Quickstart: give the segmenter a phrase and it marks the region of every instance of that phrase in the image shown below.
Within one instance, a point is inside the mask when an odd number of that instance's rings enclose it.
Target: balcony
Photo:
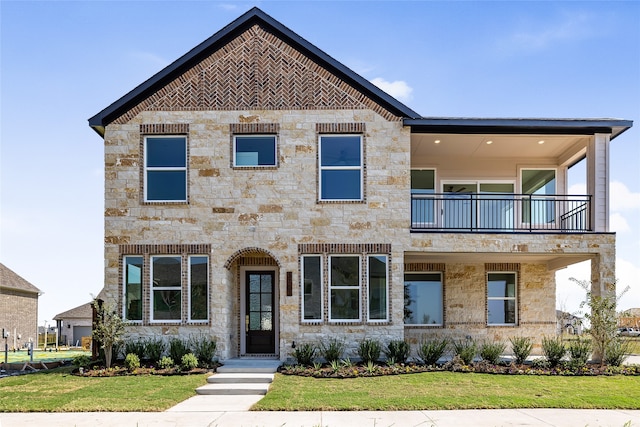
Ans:
[[[501,193],[430,193],[430,194],[411,194],[411,231],[490,232],[592,232],[591,216],[592,202],[590,195],[544,195]]]

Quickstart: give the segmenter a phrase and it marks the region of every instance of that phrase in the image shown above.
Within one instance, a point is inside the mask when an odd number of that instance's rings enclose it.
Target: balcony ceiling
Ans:
[[[413,158],[433,157],[504,158],[546,158],[555,159],[573,157],[585,151],[589,136],[581,135],[514,135],[480,134],[419,134],[413,133],[411,137],[411,153]]]

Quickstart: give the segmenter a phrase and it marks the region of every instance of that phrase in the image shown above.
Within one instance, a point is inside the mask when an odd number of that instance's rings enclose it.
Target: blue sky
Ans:
[[[617,273],[620,289],[631,286],[620,302],[621,309],[640,306],[640,2],[440,2],[436,1],[314,2],[271,1],[251,2],[185,1],[1,1],[0,9],[0,261],[41,289],[39,323],[89,300],[101,290],[103,278],[103,152],[101,138],[87,126],[87,120],[255,5],[319,48],[381,87],[424,116],[482,117],[622,118],[636,121],[634,127],[612,142],[611,150],[612,230],[617,232]],[[585,293],[567,277],[589,278],[589,266],[579,265],[558,273],[558,306],[574,312]],[[584,194],[584,175],[578,167],[572,174],[573,194]]]

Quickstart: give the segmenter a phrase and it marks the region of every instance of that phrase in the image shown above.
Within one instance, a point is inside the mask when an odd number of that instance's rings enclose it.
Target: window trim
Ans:
[[[236,169],[256,168],[263,169],[271,169],[279,167],[278,150],[278,139],[276,134],[256,133],[258,134],[247,133],[238,134],[232,135],[232,167]],[[237,165],[237,139],[247,138],[251,138],[254,137],[273,137],[274,164],[262,165],[258,164],[252,165]]]
[[[145,261],[143,255],[124,255],[122,258],[122,317],[125,322],[136,324],[142,324],[144,320],[144,267]],[[128,309],[127,305],[128,301],[127,297],[128,279],[128,271],[127,267],[129,263],[127,261],[128,258],[139,258],[142,260],[142,264],[140,274],[140,294],[141,314],[140,319],[130,319],[127,317],[128,313]]]
[[[207,324],[210,319],[210,312],[211,308],[209,295],[210,291],[210,260],[209,256],[200,254],[190,254],[187,258],[187,270],[188,280],[187,291],[188,295],[187,318],[189,323]],[[205,295],[206,301],[206,319],[192,319],[192,306],[191,306],[193,291],[192,293],[191,262],[192,258],[205,258],[207,262],[206,263],[207,272],[206,273],[206,291]]]
[[[302,254],[300,257],[300,275],[301,283],[300,281],[301,305],[301,323],[318,323],[324,321],[324,292],[324,258],[322,254]],[[316,319],[309,319],[305,318],[305,303],[304,305],[305,296],[304,287],[305,285],[304,258],[319,258],[320,286],[320,317]]]
[[[517,271],[498,271],[492,270],[486,272],[485,283],[486,299],[485,297],[486,305],[486,325],[491,327],[496,326],[508,326],[513,327],[519,325],[519,306],[518,302],[519,290],[519,275]],[[514,274],[514,279],[515,291],[513,297],[489,297],[489,274]],[[489,323],[489,300],[496,301],[507,301],[513,300],[515,309],[514,318],[514,323]]]
[[[367,322],[372,323],[389,323],[389,260],[389,255],[385,254],[367,254],[366,257],[367,262],[366,265],[366,284],[367,306]],[[371,277],[370,266],[370,259],[374,257],[384,257],[385,261],[385,302],[384,306],[385,310],[385,319],[371,319],[371,288],[370,281]]]
[[[318,134],[318,173],[317,177],[318,181],[318,202],[362,202],[365,200],[364,191],[364,164],[365,160],[364,155],[364,138],[362,134],[332,134]],[[358,166],[322,166],[322,142],[323,138],[336,138],[339,137],[359,137],[360,165]],[[335,171],[344,170],[355,170],[359,171],[359,175],[360,193],[359,198],[349,199],[324,199],[322,196],[323,185],[322,180],[322,172],[331,170]]]
[[[327,297],[328,301],[328,307],[327,318],[329,323],[342,323],[347,322],[351,323],[356,322],[362,322],[362,308],[363,304],[362,297],[363,290],[362,265],[362,254],[353,254],[345,253],[343,254],[329,254],[327,258],[328,264],[328,293]],[[332,275],[331,260],[335,257],[353,257],[358,259],[358,286],[332,286]],[[348,289],[358,289],[358,318],[345,318],[347,319],[332,318],[332,293],[333,289],[347,290]]]
[[[187,203],[189,198],[188,185],[189,179],[188,168],[189,162],[188,139],[186,135],[166,134],[152,134],[143,136],[143,197],[144,203]],[[148,140],[154,138],[179,138],[184,141],[185,159],[185,163],[184,167],[147,167],[148,157]],[[177,171],[184,171],[185,175],[185,180],[184,185],[185,195],[185,199],[151,200],[148,197],[148,191],[149,187],[148,180],[148,171],[168,172]]]
[[[149,302],[150,306],[149,313],[149,320],[150,324],[160,324],[164,323],[169,324],[183,324],[183,311],[184,293],[182,284],[183,270],[183,257],[180,255],[155,254],[150,256],[149,259],[150,266],[149,267],[150,274],[149,279]],[[180,260],[180,271],[181,281],[180,286],[162,287],[157,288],[153,286],[153,280],[154,276],[153,272],[154,266],[154,258],[176,258]],[[180,319],[154,319],[154,290],[163,290],[172,291],[179,290],[181,294],[180,297]]]
[[[445,315],[446,317],[445,304],[445,294],[444,271],[412,271],[406,272],[405,270],[403,277],[403,288],[407,280],[406,279],[407,275],[413,275],[436,274],[440,276],[440,292],[441,296],[440,307],[442,315],[441,323],[431,323],[427,324],[421,323],[406,323],[403,316],[403,323],[405,327],[443,327],[446,322]],[[403,314],[404,312],[404,302],[403,304]]]

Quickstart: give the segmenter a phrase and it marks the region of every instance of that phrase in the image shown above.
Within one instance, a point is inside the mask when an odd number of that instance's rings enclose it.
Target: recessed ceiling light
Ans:
[[[545,143],[545,141],[543,140],[539,140],[538,143],[539,144],[541,145]]]
[[[438,140],[435,140],[434,143],[436,144],[438,144],[442,141]]]
[[[487,143],[485,144],[489,145],[493,143],[493,142],[494,141],[490,140],[485,142]]]

